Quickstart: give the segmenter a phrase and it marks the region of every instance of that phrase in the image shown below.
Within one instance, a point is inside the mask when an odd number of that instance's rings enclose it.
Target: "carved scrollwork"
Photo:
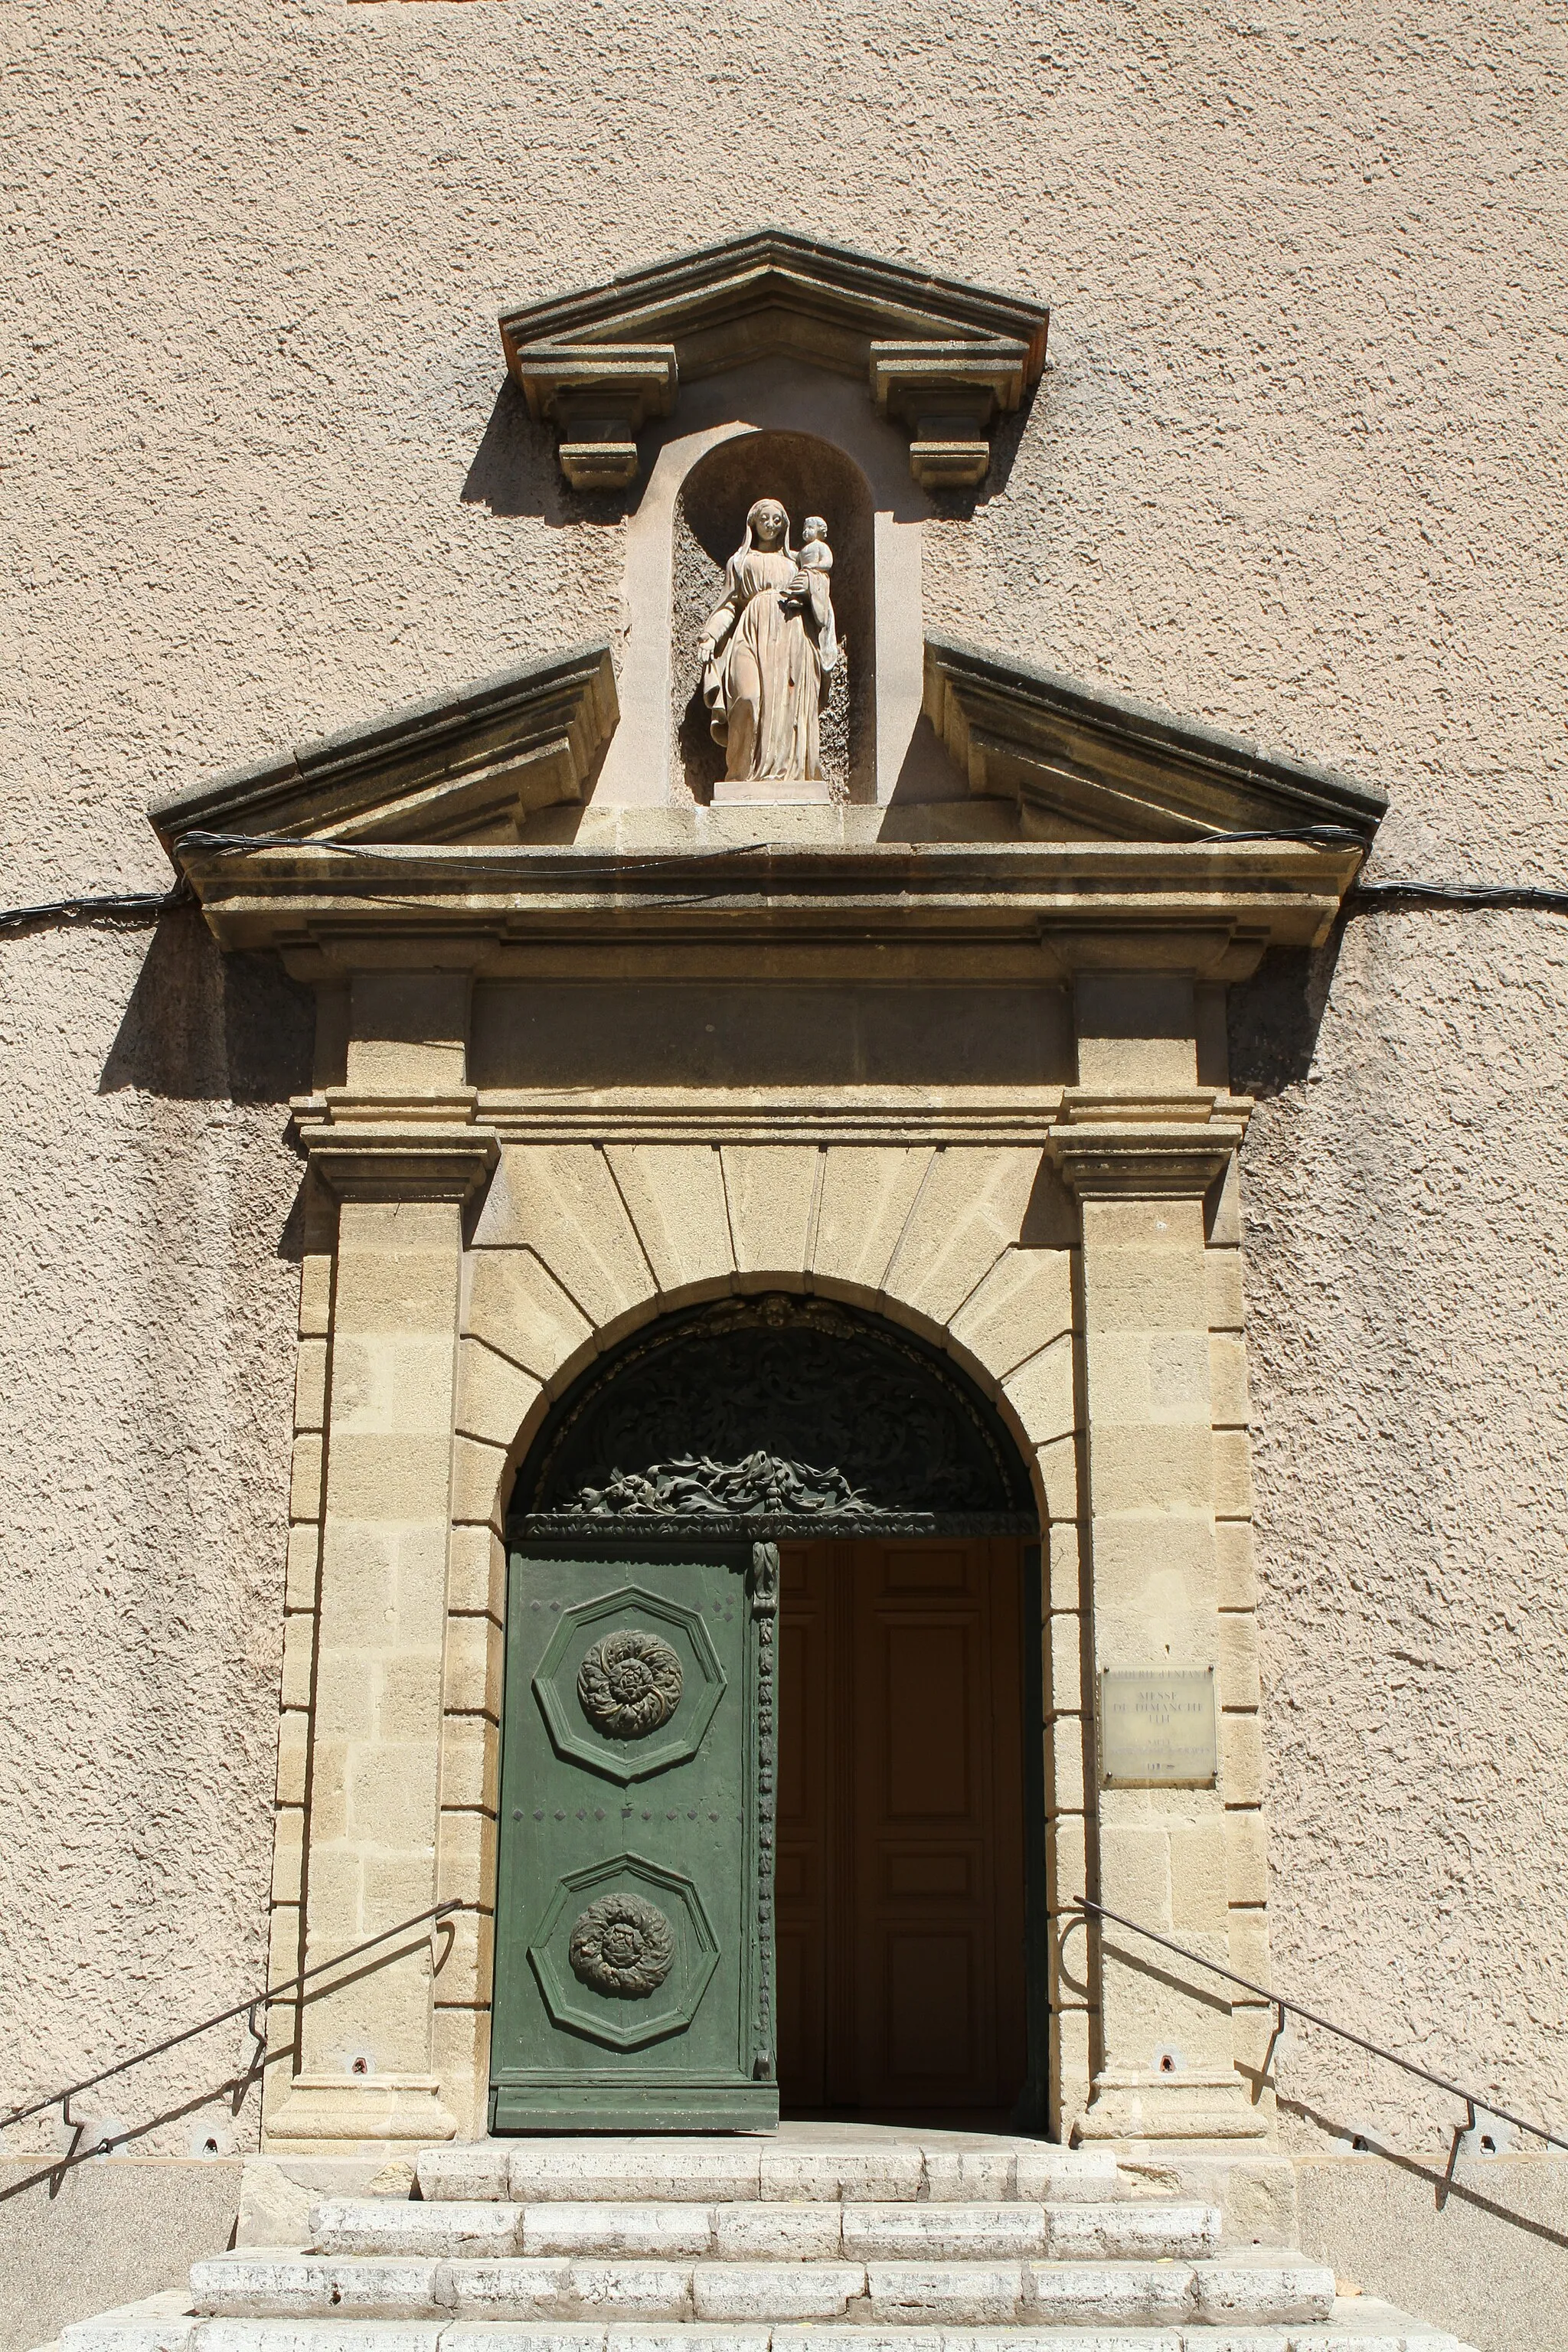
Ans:
[[[632,1893],[605,1895],[586,1906],[571,1931],[568,1952],[571,1966],[579,1979],[602,1993],[636,1998],[654,1991],[668,1977],[675,1957],[674,1932],[668,1918],[652,1904]]]
[[[710,1457],[679,1457],[642,1473],[626,1474],[616,1468],[604,1487],[584,1486],[574,1498],[556,1507],[566,1517],[771,1516],[774,1514],[876,1518],[884,1515],[836,1468],[820,1469],[757,1451],[733,1463],[721,1463]]]
[[[668,1723],[679,1704],[682,1692],[682,1665],[677,1651],[660,1636],[638,1628],[627,1628],[605,1635],[584,1656],[577,1678],[578,1698],[588,1722],[606,1736],[624,1740],[640,1739]]]
[[[555,1533],[614,1519],[700,1518],[726,1538],[752,1519],[837,1521],[872,1530],[1013,1514],[1033,1526],[1029,1484],[1006,1433],[948,1360],[914,1337],[820,1297],[773,1293],[728,1298],[658,1322],[602,1360],[563,1404],[519,1485],[517,1517],[549,1520]]]

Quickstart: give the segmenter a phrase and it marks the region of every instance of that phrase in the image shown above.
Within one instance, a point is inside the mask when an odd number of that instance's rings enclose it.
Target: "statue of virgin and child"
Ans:
[[[791,549],[789,518],[780,500],[764,497],[751,506],[742,541],[726,565],[723,598],[704,626],[698,648],[712,738],[725,749],[727,780],[820,781],[820,713],[843,653],[837,635],[830,590],[832,558],[822,517],[805,517],[799,550]]]

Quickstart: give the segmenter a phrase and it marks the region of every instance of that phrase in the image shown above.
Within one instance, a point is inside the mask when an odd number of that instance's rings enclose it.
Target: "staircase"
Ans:
[[[1111,2153],[1073,2151],[1026,2140],[798,2127],[775,2138],[525,2138],[444,2147],[418,2158],[418,2199],[325,2200],[311,2210],[307,2248],[239,2250],[195,2264],[188,2291],[67,2327],[59,2352],[1466,2352],[1455,2338],[1362,2297],[1336,2299],[1333,2274],[1296,2252],[1223,2246],[1217,2210],[1134,2190]]]

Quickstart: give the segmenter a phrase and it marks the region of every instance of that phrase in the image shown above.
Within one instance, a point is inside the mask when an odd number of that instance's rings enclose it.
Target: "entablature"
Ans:
[[[226,948],[313,950],[324,967],[397,961],[461,960],[486,975],[537,970],[539,961],[629,976],[645,968],[754,974],[764,947],[775,969],[821,969],[825,953],[845,975],[890,976],[900,961],[943,952],[962,965],[1028,948],[1042,958],[1042,975],[1065,979],[1082,970],[1186,970],[1213,980],[1245,977],[1268,945],[1310,946],[1322,940],[1361,860],[1360,848],[1297,844],[879,844],[849,849],[772,846],[632,858],[566,847],[417,845],[339,852],[305,841],[241,852],[186,836],[180,859],[213,929]]]

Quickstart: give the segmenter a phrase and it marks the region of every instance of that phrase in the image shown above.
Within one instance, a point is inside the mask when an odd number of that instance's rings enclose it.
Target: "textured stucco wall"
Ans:
[[[37,2097],[242,1997],[264,1979],[298,1246],[289,1223],[300,1165],[280,1139],[281,1100],[308,1077],[309,1008],[274,968],[243,959],[226,965],[193,910],[180,910],[148,936],[48,932],[0,946],[0,1097],[5,1102],[5,1311],[0,1317],[0,1468],[5,1735],[0,1745],[0,1888],[7,1983],[0,2009],[0,2075],[5,2107]],[[224,2095],[252,2051],[242,2025],[231,2024],[81,2098],[79,2113],[116,2117],[138,2134],[132,2146],[184,2154],[215,2135],[220,2150],[254,2143],[256,2098]],[[16,2148],[61,2147],[57,2114],[7,2135]]]
[[[990,496],[926,530],[927,616],[1385,784],[1384,870],[1546,878],[1561,872],[1564,639],[1549,553],[1563,520],[1563,29],[1558,13],[1494,5],[996,6],[584,5],[16,0],[5,17],[8,285],[1,496],[17,558],[5,612],[0,847],[8,899],[162,877],[142,804],[206,771],[540,649],[618,627],[623,524],[588,520],[501,383],[497,309],[770,218],[1051,299],[1051,360],[1031,413],[1003,438]],[[1565,1118],[1557,1090],[1564,934],[1539,918],[1375,916],[1353,923],[1332,970],[1265,974],[1237,1011],[1238,1056],[1273,1073],[1247,1158],[1266,1658],[1272,1698],[1278,1973],[1519,2100],[1568,2103],[1562,1980],[1548,1928],[1566,1718],[1560,1538],[1568,1445],[1554,1328]],[[225,1064],[239,1013],[194,946],[157,998],[200,1079],[115,1051],[167,940],[58,932],[0,945],[11,1150],[0,1211],[7,1276],[7,1642],[18,1652],[1,1845],[26,2022],[7,2009],[3,2075],[20,2087],[224,1998],[258,1961],[272,1762],[296,1171],[280,1135],[302,1031],[283,983],[249,980],[270,1070],[233,1104]],[[1301,2104],[1340,2118],[1415,2115],[1403,2090],[1340,2074],[1311,2047],[1290,2063]],[[1282,1051],[1310,985],[1327,996],[1310,1069]]]

